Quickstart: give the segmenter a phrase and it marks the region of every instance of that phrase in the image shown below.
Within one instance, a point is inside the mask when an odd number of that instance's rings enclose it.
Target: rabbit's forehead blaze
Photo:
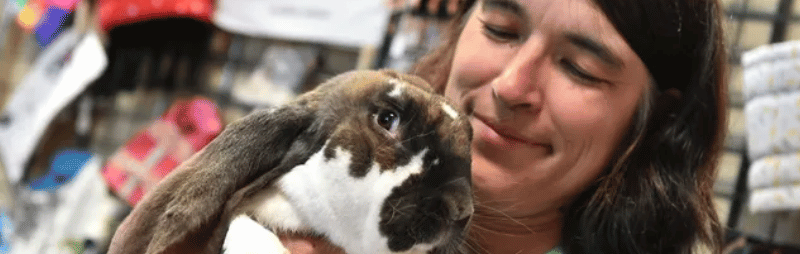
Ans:
[[[462,114],[450,103],[443,96],[433,93],[427,91],[417,85],[398,79],[391,79],[386,83],[390,88],[383,88],[388,97],[402,102],[408,100],[412,101],[414,106],[400,118],[407,117],[417,116],[409,126],[425,126],[425,133],[410,132],[403,135],[406,138],[416,135],[429,134],[433,132],[437,138],[452,144],[452,151],[459,156],[469,156],[469,145],[471,141],[472,132],[467,115]],[[409,127],[402,131],[409,131]]]
[[[404,84],[400,82],[402,82],[402,81],[395,79],[391,79],[387,82],[392,86],[392,89],[387,95],[391,97],[398,98],[402,97],[403,92],[403,88]]]
[[[420,102],[425,102],[430,99],[431,95],[416,85],[404,80],[398,78],[380,77],[370,77],[361,79],[355,80],[350,84],[344,87],[349,95],[354,99],[364,99],[374,97],[371,95],[379,94],[386,97],[401,100],[411,99]]]
[[[338,88],[344,89],[345,93],[352,99],[364,98],[368,98],[373,94],[386,91],[387,92],[396,87],[401,87],[407,85],[404,81],[397,79],[372,76],[365,76],[350,80]]]

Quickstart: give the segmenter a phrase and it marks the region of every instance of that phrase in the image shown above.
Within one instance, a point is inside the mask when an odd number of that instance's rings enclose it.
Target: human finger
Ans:
[[[293,234],[279,236],[280,240],[289,251],[293,254],[334,254],[345,253],[340,248],[321,238],[311,237]]]

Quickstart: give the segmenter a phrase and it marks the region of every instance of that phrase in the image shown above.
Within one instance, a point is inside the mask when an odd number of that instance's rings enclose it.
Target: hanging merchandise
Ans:
[[[20,9],[26,5],[28,1],[29,0],[13,0],[17,8]]]
[[[16,4],[21,10],[17,17],[18,24],[26,31],[34,34],[38,44],[42,47],[49,45],[63,30],[69,21],[73,10],[80,0],[17,0]]]
[[[248,106],[259,107],[279,106],[293,99],[299,93],[306,78],[315,67],[320,50],[316,46],[304,44],[287,44],[277,43],[268,46],[256,68],[247,80],[233,86],[232,97],[238,102]]]
[[[350,47],[360,47],[379,44],[388,20],[389,11],[385,6],[383,1],[369,0],[301,0],[292,1],[280,0],[217,0],[214,24],[229,32],[255,37],[265,37]]]
[[[98,5],[98,13],[101,30],[108,31],[118,26],[144,21],[165,18],[190,18],[208,23],[210,23],[214,8],[212,0],[99,0]]]
[[[445,22],[432,18],[427,18],[417,15],[408,13],[403,15],[398,25],[398,29],[388,53],[387,67],[401,71],[409,71],[414,63],[440,42],[439,34],[443,29]]]
[[[749,159],[754,162],[749,166],[748,185],[750,189],[749,204],[751,213],[758,213],[782,211],[800,211],[800,173],[797,169],[800,165],[800,106],[800,71],[796,68],[800,61],[800,41],[790,41],[757,47],[742,54],[743,78],[743,92],[746,100],[744,111],[747,134],[747,148]]]
[[[44,0],[32,0],[30,1],[21,0],[17,1],[18,7],[22,10],[18,13],[17,20],[18,24],[25,30],[29,32],[32,31],[41,18],[44,13],[45,8],[46,8]]]
[[[66,10],[73,10],[75,7],[80,1],[81,0],[49,0],[50,4],[52,5],[60,8]]]
[[[50,188],[37,190],[35,186],[24,186],[15,192],[17,203],[10,219],[16,227],[7,239],[13,244],[8,252],[0,252],[12,254],[45,253],[90,253],[92,245],[85,242],[105,242],[109,240],[108,223],[113,217],[120,204],[110,196],[100,174],[101,159],[94,155],[77,150],[64,149],[60,154],[68,156],[64,158],[57,158],[52,162],[56,168],[61,163],[72,164],[67,166],[73,174],[68,181],[61,183],[57,189]],[[74,242],[81,241],[80,245]],[[81,249],[87,252],[80,252]]]
[[[12,246],[10,240],[11,235],[13,235],[13,231],[14,227],[8,214],[4,208],[0,208],[0,253],[10,253]]]
[[[3,164],[10,183],[15,184],[19,182],[24,174],[29,160],[40,142],[43,134],[57,114],[80,95],[88,86],[92,82],[99,77],[106,66],[107,62],[104,50],[98,36],[92,32],[85,36],[76,31],[69,29],[63,35],[58,37],[50,47],[46,48],[31,66],[31,70],[17,87],[0,116],[0,159]]]
[[[121,90],[131,91],[135,89],[141,80],[150,88],[155,87],[170,90],[180,86],[196,89],[203,86],[205,82],[203,68],[207,58],[207,51],[213,30],[210,19],[214,8],[212,0],[99,0],[98,5],[98,16],[100,27],[107,34],[110,63],[109,67],[96,88],[95,95],[112,95]],[[148,79],[141,78],[143,66],[150,66],[146,72]],[[186,72],[178,71],[179,66],[186,66]]]
[[[224,127],[216,104],[210,100],[202,97],[196,97],[192,99],[176,102],[158,119],[132,137],[125,145],[112,155],[103,168],[102,173],[106,182],[117,196],[126,201],[129,205],[134,206],[154,186],[177,166],[202,148],[221,132]]]
[[[389,68],[405,72],[410,71],[411,67],[424,55],[441,43],[442,37],[441,33],[444,31],[450,17],[447,13],[446,9],[447,1],[442,1],[436,13],[430,13],[424,8],[428,5],[426,0],[422,0],[417,8],[412,8],[408,6],[403,9],[397,11],[392,18],[392,22],[391,26],[396,28],[389,30],[395,32],[392,34],[388,34],[380,58],[377,63],[379,68]]]
[[[51,43],[62,31],[67,22],[72,12],[68,9],[64,9],[58,6],[54,5],[47,7],[40,21],[34,30],[35,37],[38,43],[41,47],[45,47]]]
[[[69,149],[64,149],[54,156],[48,171],[42,176],[32,181],[29,186],[32,190],[39,191],[53,191],[57,189],[74,178],[86,165],[94,155],[88,151]]]

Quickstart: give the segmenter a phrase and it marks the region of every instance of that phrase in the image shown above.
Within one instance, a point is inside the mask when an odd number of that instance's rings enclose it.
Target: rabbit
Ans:
[[[144,197],[123,222],[112,239],[108,253],[288,253],[276,236],[282,232],[324,237],[348,253],[449,253],[457,251],[467,233],[473,211],[470,146],[472,131],[466,115],[458,111],[443,96],[435,94],[425,81],[417,77],[388,70],[359,70],[337,75],[289,103],[276,108],[257,110],[227,126],[223,132],[204,148],[177,168]]]

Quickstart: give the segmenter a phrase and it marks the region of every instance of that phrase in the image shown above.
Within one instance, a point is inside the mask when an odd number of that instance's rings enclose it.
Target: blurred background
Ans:
[[[217,135],[225,125],[255,109],[278,105],[334,75],[353,69],[392,68],[405,71],[422,55],[437,44],[448,16],[445,4],[431,11],[409,7],[390,8],[384,0],[297,0],[0,0],[0,253],[104,253],[117,225],[150,187]],[[800,59],[797,54],[800,40],[800,0],[724,0],[726,35],[731,53],[729,130],[714,192],[716,209],[726,229],[727,253],[800,253],[800,111]]]

